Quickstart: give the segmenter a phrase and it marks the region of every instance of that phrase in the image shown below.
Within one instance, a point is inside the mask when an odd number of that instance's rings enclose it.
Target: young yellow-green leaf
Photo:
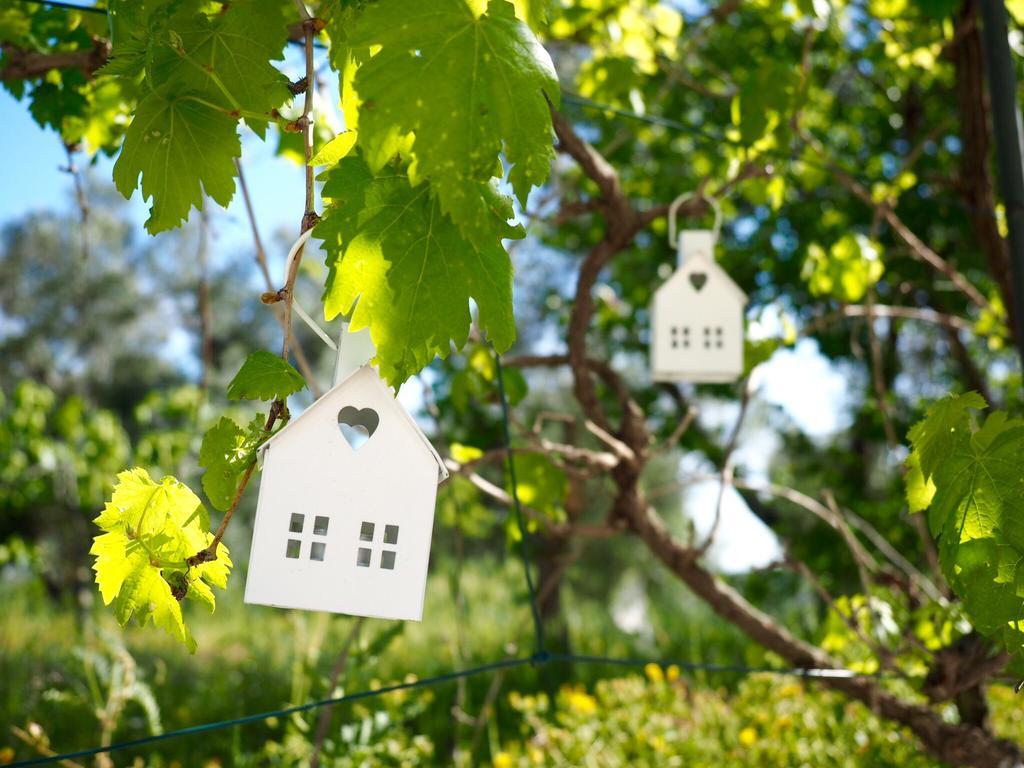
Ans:
[[[568,481],[565,472],[544,455],[532,453],[528,454],[524,453],[515,457],[517,480],[517,494],[521,503],[546,515],[553,520],[559,520],[564,517],[563,506],[568,487]]]
[[[187,487],[172,477],[165,477],[159,482],[153,481],[145,470],[137,468],[119,474],[111,498],[94,522],[105,532],[95,538],[90,553],[96,558],[93,567],[104,604],[112,606],[118,622],[124,627],[133,616],[141,626],[151,621],[185,644],[191,652],[195,650],[195,642],[184,622],[179,600],[191,596],[212,609],[215,604],[210,586],[225,587],[232,563],[226,547],[220,546],[216,560],[194,568],[187,568],[184,560],[207,546],[213,538],[208,529],[208,517],[197,496]]]
[[[309,164],[313,166],[334,165],[349,154],[356,142],[357,136],[356,131],[347,131],[336,136],[320,149],[312,159]]]
[[[925,478],[920,466],[920,455],[916,452],[911,452],[906,461],[907,472],[904,479],[909,512],[920,512],[927,509],[930,505],[935,493],[935,485],[931,478]]]
[[[235,497],[242,475],[256,459],[256,450],[268,435],[264,428],[265,424],[262,416],[256,416],[244,430],[229,418],[224,416],[204,434],[198,461],[206,470],[202,478],[203,487],[212,505],[223,512],[229,509]]]
[[[453,460],[461,464],[465,464],[477,460],[484,456],[484,451],[479,448],[459,443],[452,443],[449,447],[449,452]]]
[[[884,267],[877,244],[860,234],[848,234],[839,239],[827,252],[815,242],[809,245],[801,276],[807,281],[812,294],[820,296],[832,296],[844,302],[856,302],[861,300],[869,288],[878,282],[884,272]]]
[[[153,234],[176,227],[187,218],[191,207],[201,206],[204,193],[226,207],[234,193],[235,159],[240,156],[241,149],[234,119],[188,97],[163,89],[150,92],[139,104],[114,167],[113,176],[117,189],[128,199],[133,194],[141,174],[143,200],[153,199],[146,228]]]
[[[533,29],[538,30],[543,29],[547,24],[550,15],[551,5],[551,0],[514,0],[514,5],[518,16],[530,25]]]
[[[379,371],[395,386],[427,365],[436,355],[447,356],[453,341],[458,349],[467,341],[471,320],[468,302],[475,300],[479,310],[479,324],[500,351],[512,345],[515,332],[512,311],[512,270],[510,260],[498,238],[519,234],[504,223],[503,214],[489,217],[490,243],[480,247],[466,240],[432,197],[427,183],[412,188],[404,172],[391,165],[374,175],[360,156],[350,156],[327,173],[323,194],[333,202],[314,231],[324,242],[329,269],[324,298],[326,318],[353,312],[351,330],[368,327],[376,347]]]
[[[394,141],[396,134],[414,133],[415,177],[428,179],[443,208],[471,241],[479,244],[490,236],[491,201],[480,185],[501,174],[501,157],[511,165],[509,180],[519,200],[524,203],[532,186],[545,182],[553,156],[551,119],[548,104],[559,100],[559,86],[550,58],[526,24],[516,18],[514,6],[506,0],[491,0],[482,14],[485,3],[471,5],[464,0],[423,0],[414,4],[398,0],[381,0],[362,14],[347,44],[381,48],[356,73],[354,85],[364,106],[360,111],[359,140],[369,156],[389,160],[388,154],[379,151],[379,144]]]
[[[259,350],[249,355],[236,375],[229,384],[227,392],[229,399],[269,400],[282,399],[302,389],[305,385],[303,377],[291,364],[279,357],[265,350]]]

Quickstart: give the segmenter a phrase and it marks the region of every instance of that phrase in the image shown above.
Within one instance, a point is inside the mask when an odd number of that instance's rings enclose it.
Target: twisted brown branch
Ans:
[[[718,614],[757,642],[799,668],[836,669],[836,676],[822,676],[823,683],[869,706],[875,713],[911,729],[932,754],[945,761],[974,766],[1019,765],[1023,756],[1018,746],[974,726],[949,724],[927,706],[911,703],[883,689],[876,680],[852,676],[820,648],[802,640],[718,579],[700,563],[700,550],[675,540],[655,510],[648,505],[640,486],[640,477],[648,457],[650,437],[645,420],[618,374],[610,370],[604,376],[625,405],[618,425],[612,424],[600,401],[593,377],[597,370],[587,353],[587,335],[594,310],[592,291],[602,269],[628,245],[643,226],[664,212],[660,205],[641,217],[625,196],[614,169],[597,151],[577,135],[566,120],[553,111],[553,121],[561,150],[571,156],[602,193],[597,209],[605,218],[604,235],[581,262],[568,332],[568,355],[518,361],[522,364],[553,365],[568,363],[573,375],[575,394],[594,431],[624,445],[623,458],[609,473],[616,489],[610,523],[627,525],[657,558]],[[973,285],[913,234],[887,204],[877,210],[917,256],[951,280],[978,306],[987,306],[987,301]],[[839,531],[854,555],[863,577],[880,566],[871,554],[863,547],[837,510],[815,502],[813,506],[823,519]],[[873,205],[869,193],[845,173],[840,181]],[[625,460],[626,450],[635,458]]]
[[[43,52],[31,51],[8,44],[0,45],[3,55],[3,65],[0,69],[0,81],[41,78],[53,70],[78,70],[90,77],[109,60],[111,49],[111,41],[100,38],[94,38],[92,48],[69,51]]]

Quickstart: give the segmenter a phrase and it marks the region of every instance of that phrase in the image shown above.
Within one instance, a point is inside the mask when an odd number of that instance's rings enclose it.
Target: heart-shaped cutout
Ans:
[[[375,411],[369,408],[359,409],[353,406],[345,406],[338,412],[338,423],[341,434],[345,440],[353,450],[357,450],[365,444],[374,434],[379,424],[379,416]]]
[[[689,274],[689,280],[694,289],[699,292],[703,288],[707,281],[708,277],[706,273],[702,272],[693,272]]]

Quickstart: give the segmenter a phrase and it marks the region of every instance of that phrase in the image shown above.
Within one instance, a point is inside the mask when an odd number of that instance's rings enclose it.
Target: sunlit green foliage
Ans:
[[[827,251],[815,242],[809,246],[803,269],[803,276],[807,281],[812,294],[820,296],[831,296],[843,302],[856,302],[862,299],[869,288],[875,285],[885,272],[877,246],[861,235],[846,235],[833,244]]]
[[[305,382],[297,370],[287,361],[265,350],[257,350],[249,355],[240,369],[228,386],[227,391],[228,398],[232,400],[265,400],[284,399],[305,387]]]
[[[16,515],[50,505],[64,496],[76,507],[99,506],[110,484],[111,472],[116,473],[129,458],[129,439],[117,417],[109,411],[91,409],[80,397],[71,397],[61,402],[50,389],[25,380],[17,386],[6,401],[0,399],[0,454],[5,458],[0,465],[0,506],[6,520],[14,522]]]
[[[173,477],[166,477],[157,484],[143,469],[136,469],[120,473],[111,498],[95,522],[105,533],[96,537],[90,553],[95,556],[96,581],[105,604],[112,604],[116,619],[123,627],[134,616],[140,625],[150,622],[178,639],[194,653],[196,644],[184,621],[180,601],[187,598],[202,603],[212,612],[216,606],[212,587],[226,588],[228,574],[232,565],[226,547],[222,544],[216,560],[189,567],[184,560],[207,546],[213,537],[209,530],[209,517],[197,496]]]
[[[986,407],[985,401],[974,392],[945,398],[931,407],[926,418],[913,427],[910,434],[917,466],[912,468],[909,488],[918,508],[927,509],[929,527],[937,541],[945,575],[960,597],[975,627],[1017,654],[1024,646],[1024,570],[1020,566],[1024,556],[1024,474],[1021,470],[1024,453],[1024,420],[1009,419],[1004,411],[991,411],[981,424],[976,423],[973,412]],[[930,492],[921,492],[921,478],[931,484]]]
[[[365,107],[360,110],[359,142],[369,156],[385,162],[394,151],[380,148],[411,131],[414,135],[410,181],[427,179],[442,208],[473,244],[484,247],[494,243],[494,229],[489,222],[495,213],[510,219],[507,206],[496,200],[491,178],[504,176],[499,154],[508,168],[508,180],[522,204],[532,187],[546,181],[553,156],[548,99],[557,104],[561,95],[551,61],[528,27],[517,19],[509,0],[493,0],[480,9],[463,0],[426,0],[411,7],[401,0],[382,0],[361,15],[346,44],[379,49],[355,74],[354,88]],[[416,231],[427,234],[430,230],[421,226]]]
[[[509,702],[519,715],[524,741],[508,741],[492,761],[494,768],[529,768],[533,766],[585,765],[596,744],[601,744],[602,766],[683,765],[699,768],[738,765],[792,766],[801,765],[876,768],[930,767],[936,764],[921,753],[907,736],[893,737],[892,731],[870,716],[862,706],[810,688],[801,683],[765,676],[742,681],[733,695],[693,688],[676,667],[664,668],[651,664],[645,669],[646,678],[634,675],[601,681],[591,691],[579,686],[565,686],[555,695],[510,693]]]
[[[256,416],[243,430],[231,418],[223,417],[205,433],[199,455],[199,462],[205,469],[202,480],[203,488],[214,507],[225,512],[230,507],[237,493],[242,476],[255,461],[257,448],[270,435],[265,429],[265,422],[262,416]]]
[[[280,58],[287,38],[287,20],[279,3],[245,0],[225,5],[215,13],[202,13],[194,5],[114,3],[111,8],[114,34],[112,57],[104,73],[134,79],[143,74],[143,89],[113,174],[119,190],[129,198],[142,178],[142,198],[153,200],[147,228],[153,233],[179,226],[207,195],[226,207],[234,193],[234,159],[242,154],[236,123],[244,114],[253,128],[263,133],[272,112],[289,97],[284,76],[269,62]]]
[[[466,239],[425,185],[411,186],[405,171],[389,166],[374,174],[360,157],[349,157],[328,173],[323,194],[333,202],[314,232],[324,243],[330,269],[325,290],[325,313],[328,319],[352,312],[352,330],[369,327],[377,346],[381,375],[397,385],[426,365],[437,355],[448,356],[452,339],[459,348],[466,343],[470,326],[469,300],[472,296],[480,308],[479,321],[499,349],[507,349],[514,339],[511,263],[498,239],[517,235],[504,221],[512,215],[511,206],[491,190],[487,191],[497,213],[487,212],[483,219],[494,235],[482,248]]]

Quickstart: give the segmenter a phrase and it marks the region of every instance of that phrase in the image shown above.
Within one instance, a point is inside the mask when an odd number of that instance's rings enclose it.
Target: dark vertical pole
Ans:
[[[1004,0],[980,0],[983,23],[983,40],[991,103],[992,119],[996,143],[999,187],[1006,214],[1009,236],[1008,240],[1016,321],[1015,333],[1018,350],[1024,365],[1024,137],[1022,133],[1021,114],[1017,100],[1017,83],[1015,66],[1008,40],[1007,18]]]

